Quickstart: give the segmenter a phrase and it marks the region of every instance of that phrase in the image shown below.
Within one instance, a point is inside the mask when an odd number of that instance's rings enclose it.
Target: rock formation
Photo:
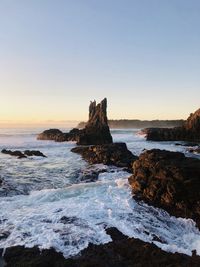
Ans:
[[[107,99],[105,98],[100,103],[96,105],[96,101],[90,103],[89,110],[89,119],[84,129],[80,130],[80,134],[78,140],[77,139],[77,144],[82,145],[88,145],[107,144],[112,143],[112,138],[108,124],[107,115]]]
[[[196,255],[194,250],[192,257],[178,253],[170,253],[162,250],[152,243],[147,243],[141,240],[134,238],[129,238],[121,233],[115,228],[107,229],[107,234],[110,235],[113,241],[106,244],[97,245],[91,244],[80,253],[82,254],[70,259],[65,259],[61,253],[55,251],[54,248],[41,250],[37,247],[27,248],[19,246],[8,248],[5,251],[4,259],[6,263],[6,267],[83,267],[154,267],[174,266],[179,267],[200,267],[200,257]]]
[[[147,140],[158,141],[175,141],[180,140],[187,141],[200,142],[200,109],[198,109],[194,114],[190,114],[190,115],[182,127],[168,128],[148,128],[143,131],[146,134]]]
[[[17,150],[13,151],[4,149],[1,152],[1,153],[6,154],[17,157],[19,159],[23,158],[27,158],[27,156],[35,156],[46,157],[42,152],[35,150],[25,150],[24,152]]]
[[[150,204],[164,209],[172,215],[179,217],[191,218],[196,222],[198,227],[200,228],[200,160],[193,158],[186,158],[183,153],[175,152],[169,152],[169,151],[153,149],[145,152],[141,154],[138,160],[133,163],[133,175],[128,179],[134,195],[139,199],[143,200]]]
[[[102,163],[106,165],[114,165],[114,166],[126,168],[128,170],[130,170],[133,162],[138,158],[132,154],[127,148],[127,147],[125,143],[111,143],[113,144],[109,144],[90,146],[82,146],[73,148],[71,151],[77,153],[81,154],[83,158],[89,162],[91,164],[95,164]]]
[[[100,103],[96,105],[96,101],[90,103],[89,110],[89,119],[85,127],[85,128],[80,130],[75,128],[73,129],[68,133],[64,133],[58,129],[53,129],[47,130],[42,133],[38,135],[37,139],[40,140],[53,140],[57,142],[71,141],[75,141],[80,145],[86,145],[107,144],[112,143],[112,138],[108,124],[107,115],[107,99],[105,98]]]

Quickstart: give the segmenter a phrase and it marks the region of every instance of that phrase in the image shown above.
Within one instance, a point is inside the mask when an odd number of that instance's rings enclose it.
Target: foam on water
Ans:
[[[29,196],[24,196],[6,197],[1,199],[0,234],[5,233],[8,237],[0,240],[0,247],[7,247],[19,245],[23,245],[30,247],[36,245],[42,248],[47,248],[54,247],[57,251],[61,251],[66,258],[76,254],[88,246],[89,241],[95,244],[105,243],[111,240],[105,231],[105,227],[115,226],[123,233],[131,237],[136,237],[151,243],[156,235],[162,242],[155,242],[157,245],[165,250],[174,252],[176,251],[191,254],[192,249],[197,249],[197,253],[200,254],[200,232],[196,229],[193,221],[171,217],[164,211],[150,207],[142,203],[138,203],[132,199],[130,190],[127,183],[128,173],[117,171],[113,173],[105,173],[100,175],[100,180],[94,183],[80,184],[73,185],[62,189],[57,189],[37,191],[32,192]]]
[[[133,200],[127,180],[129,174],[117,168],[110,168],[101,165],[93,166],[94,169],[107,169],[106,173],[100,173],[98,181],[91,183],[80,182],[79,177],[83,169],[91,168],[79,156],[69,151],[75,145],[71,143],[59,143],[40,141],[35,141],[35,136],[28,135],[24,137],[18,137],[19,143],[12,144],[7,138],[10,148],[17,149],[38,149],[49,157],[45,159],[31,158],[19,160],[6,155],[0,155],[1,176],[9,190],[2,189],[2,195],[6,192],[0,199],[1,206],[0,221],[0,247],[5,248],[10,246],[23,245],[30,247],[37,245],[41,248],[54,247],[57,251],[61,251],[66,258],[75,255],[88,246],[89,242],[96,244],[109,242],[111,238],[106,234],[105,227],[116,227],[123,233],[131,237],[136,237],[148,242],[153,242],[166,251],[181,252],[191,255],[191,251],[195,249],[200,255],[200,233],[193,221],[179,218],[172,217],[162,210],[151,207],[143,203],[139,203]],[[139,136],[130,131],[116,132],[112,135],[116,141],[126,141],[129,149],[138,154],[145,148],[156,147],[153,143],[146,142],[143,137]],[[183,151],[185,147],[177,147],[172,143],[157,143],[158,148]],[[0,140],[0,147],[3,148],[5,142]],[[9,186],[13,187],[12,191]]]

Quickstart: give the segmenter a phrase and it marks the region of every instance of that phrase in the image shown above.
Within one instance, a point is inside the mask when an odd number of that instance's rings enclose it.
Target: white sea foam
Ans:
[[[0,198],[1,211],[0,216],[0,235],[5,237],[0,240],[0,247],[4,248],[17,245],[23,245],[30,247],[36,245],[42,248],[54,247],[57,251],[61,251],[66,258],[76,254],[87,246],[89,242],[96,244],[109,242],[111,238],[106,234],[105,227],[115,226],[123,233],[131,237],[136,237],[148,242],[153,242],[166,251],[182,252],[190,255],[194,248],[200,256],[200,233],[192,220],[171,217],[162,210],[151,207],[143,203],[138,203],[133,200],[127,180],[129,174],[116,168],[108,168],[102,165],[95,166],[99,169],[105,169],[109,172],[99,174],[99,180],[90,184],[79,181],[81,171],[89,166],[77,155],[69,151],[75,145],[71,143],[59,143],[39,141],[35,141],[34,136],[21,137],[18,144],[9,143],[11,149],[39,149],[49,157],[45,159],[32,158],[19,160],[6,155],[0,155],[1,175],[9,190],[2,189],[2,193],[10,190],[9,186],[13,187],[12,194]],[[138,154],[145,148],[156,147],[153,143],[146,142],[143,138],[133,135],[133,131],[126,131],[122,133],[118,132],[113,135],[116,141],[126,141],[129,148]],[[184,147],[177,147],[171,143],[157,143],[157,147],[183,151]],[[161,242],[153,241],[156,236]],[[4,143],[0,141],[0,146],[4,148]]]

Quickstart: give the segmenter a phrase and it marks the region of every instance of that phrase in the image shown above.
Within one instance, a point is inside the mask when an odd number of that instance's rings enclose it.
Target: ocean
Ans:
[[[160,209],[154,208],[142,202],[138,202],[133,199],[127,178],[131,175],[120,168],[99,164],[91,166],[78,155],[70,151],[76,144],[71,142],[56,143],[52,141],[36,141],[36,135],[45,129],[34,128],[14,129],[0,129],[0,149],[23,150],[41,150],[48,158],[32,157],[20,159],[0,153],[0,177],[3,181],[0,191],[0,248],[5,248],[22,244],[27,247],[39,246],[41,249],[53,247],[67,258],[75,255],[88,246],[89,243],[100,244],[111,241],[110,236],[106,234],[105,228],[115,227],[127,236],[138,238],[147,242],[152,242],[164,250],[174,252],[180,252],[190,255],[195,248],[200,256],[200,233],[192,220],[172,217],[166,212]],[[186,152],[185,146],[176,146],[174,142],[147,142],[144,136],[139,134],[139,130],[131,129],[114,129],[110,131],[115,142],[126,142],[127,146],[135,155],[139,155],[144,149],[156,148],[182,152],[189,156],[199,157]],[[98,180],[92,182],[84,179],[84,175],[97,170],[104,170],[99,175]],[[154,241],[156,235],[162,242]]]

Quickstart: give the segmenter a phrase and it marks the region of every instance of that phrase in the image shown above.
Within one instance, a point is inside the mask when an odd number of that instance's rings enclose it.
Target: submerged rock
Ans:
[[[18,150],[14,151],[3,149],[1,152],[4,154],[9,154],[7,155],[15,156],[19,159],[23,158],[27,158],[27,156],[35,156],[46,157],[42,152],[35,150],[26,150],[23,152]]]
[[[80,130],[75,128],[70,131],[71,132],[65,133],[64,133],[58,129],[54,129],[46,130],[42,133],[37,136],[38,141],[39,140],[53,140],[57,142],[74,141],[75,141],[80,145],[86,145],[107,144],[112,143],[112,138],[108,124],[107,115],[107,100],[105,97],[100,103],[96,105],[96,101],[90,103],[89,110],[89,119],[85,127],[85,128]]]
[[[24,153],[26,156],[33,156],[46,157],[43,153],[37,150],[25,150]]]
[[[137,159],[138,158],[131,153],[127,148],[126,144],[124,143],[111,143],[113,144],[109,144],[90,146],[82,146],[73,148],[71,151],[75,153],[81,154],[83,158],[89,162],[89,163],[94,164],[102,163],[106,165],[114,165],[118,167],[124,167],[128,169],[132,169],[131,168],[133,161]]]
[[[187,150],[188,152],[196,154],[200,154],[200,146],[196,147],[198,148],[190,148]]]
[[[164,209],[172,215],[179,217],[190,218],[194,220],[200,229],[200,160],[192,158],[185,157],[183,153],[175,152],[171,152],[163,150],[153,149],[154,150],[147,151],[141,154],[138,160],[133,163],[133,175],[128,179],[134,195],[138,198],[145,201],[150,204]]]
[[[163,251],[152,243],[147,243],[138,239],[128,237],[124,235],[115,228],[107,229],[107,234],[110,235],[113,241],[106,244],[99,245],[89,244],[88,248],[83,250],[80,255],[70,259],[65,259],[62,254],[57,252],[53,249],[45,249],[40,251],[37,247],[29,248],[25,248],[20,246],[8,248],[6,249],[4,257],[8,267],[81,267],[128,267],[132,266],[139,267],[177,266],[184,267],[190,267],[188,266],[196,267],[200,266],[200,257],[196,255],[195,250],[192,257],[179,253],[171,253]]]
[[[21,153],[23,152],[16,150],[17,151],[13,151],[4,149],[1,151],[1,153],[6,154],[17,157],[18,159],[25,158],[26,158],[26,154],[25,156],[24,153]]]
[[[200,142],[200,109],[198,109],[194,114],[190,114],[190,115],[186,121],[183,126],[179,127],[171,128],[148,128],[143,130],[143,133],[145,133],[147,138],[147,140],[158,141],[172,141],[183,140],[187,141]]]

